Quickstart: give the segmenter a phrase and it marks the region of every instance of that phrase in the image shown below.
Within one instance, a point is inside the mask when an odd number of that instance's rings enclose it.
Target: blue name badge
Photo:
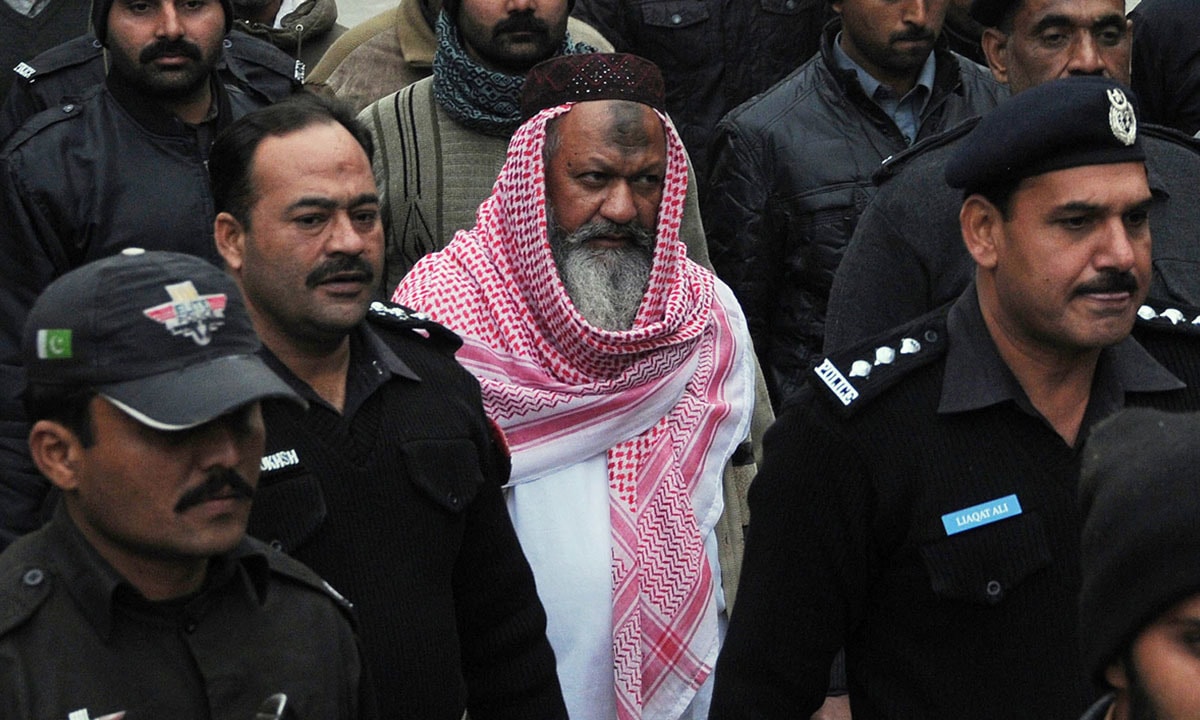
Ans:
[[[941,516],[947,535],[952,535],[979,527],[1010,517],[1020,515],[1022,511],[1017,495],[1013,494],[950,513]]]

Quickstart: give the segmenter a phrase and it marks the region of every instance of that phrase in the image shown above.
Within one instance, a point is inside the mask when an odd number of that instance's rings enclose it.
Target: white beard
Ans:
[[[654,236],[641,227],[630,231],[639,236],[625,246],[613,248],[593,248],[585,245],[585,241],[597,234],[597,224],[584,225],[569,235],[565,235],[554,220],[552,211],[549,215],[550,242],[560,277],[574,306],[591,325],[605,330],[627,330],[631,328],[648,285],[653,259]]]

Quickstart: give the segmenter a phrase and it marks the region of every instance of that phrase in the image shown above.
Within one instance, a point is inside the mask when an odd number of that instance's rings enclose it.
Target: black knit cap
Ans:
[[[91,10],[91,22],[94,35],[99,39],[102,44],[107,46],[107,23],[108,17],[115,0],[93,0]],[[220,0],[224,13],[225,33],[228,34],[232,27],[234,16],[232,0]]]
[[[974,129],[961,142],[945,170],[945,179],[950,186],[970,193],[1015,182],[1052,171],[1082,166],[1144,161],[1145,155],[1137,133],[1136,99],[1130,90],[1110,79],[1092,76],[1062,78],[1038,85],[1008,98],[986,114]]]
[[[973,0],[969,9],[969,16],[985,27],[999,27],[1008,13],[1020,5],[1023,0]]]
[[[557,56],[535,65],[527,75],[521,94],[521,112],[523,122],[543,109],[568,103],[611,99],[632,101],[647,105],[665,113],[665,86],[660,70],[653,62],[632,54],[618,53],[590,53]]]
[[[1096,427],[1085,445],[1079,493],[1083,526],[1081,549],[1082,583],[1079,606],[1079,624],[1083,661],[1097,682],[1103,683],[1105,670],[1132,643],[1141,630],[1174,604],[1200,592],[1200,444],[1200,413],[1174,414],[1148,409],[1127,409]]]

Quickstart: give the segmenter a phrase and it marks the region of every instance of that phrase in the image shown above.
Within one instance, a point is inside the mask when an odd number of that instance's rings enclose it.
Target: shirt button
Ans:
[[[65,104],[62,109],[64,113],[68,113],[73,112],[75,108],[75,104]]]
[[[378,360],[373,360],[372,365],[377,375],[384,375],[383,370]]]
[[[996,580],[990,580],[986,586],[985,591],[989,602],[993,604],[997,603],[1002,599],[1003,593],[1003,588],[1000,582]]]
[[[681,24],[682,18],[679,14],[675,14],[671,16],[671,22],[676,25]]]
[[[27,571],[23,576],[22,580],[23,584],[29,587],[35,587],[41,584],[44,580],[44,572],[36,567]]]
[[[269,542],[269,546],[274,550],[282,552],[284,548],[283,543],[278,539],[274,539]]]
[[[450,491],[447,495],[447,500],[451,507],[457,508],[460,504],[460,500],[456,493]]]
[[[928,329],[930,330],[926,330],[923,336],[926,341],[932,343],[938,341],[939,335],[937,331],[932,329]]]
[[[785,2],[785,7],[790,10],[795,8],[796,5],[795,0],[787,0],[786,4]]]
[[[197,622],[193,620],[190,620],[185,624],[184,629],[187,634],[192,634],[196,631],[197,627]]]

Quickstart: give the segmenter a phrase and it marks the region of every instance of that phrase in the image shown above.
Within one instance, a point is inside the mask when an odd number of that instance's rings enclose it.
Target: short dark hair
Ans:
[[[305,91],[296,94],[280,102],[247,114],[223,130],[217,137],[210,151],[208,168],[216,213],[228,212],[245,227],[250,227],[250,209],[257,200],[252,181],[254,153],[265,138],[283,136],[317,124],[340,124],[356,139],[370,160],[373,156],[373,140],[365,126],[356,119],[350,107],[341,101]]]
[[[59,423],[75,434],[84,448],[90,448],[94,443],[94,434],[90,408],[91,400],[98,395],[95,390],[89,387],[69,387],[31,384],[26,387],[22,397],[27,416],[32,423],[43,419]]]
[[[1013,181],[999,182],[989,186],[979,188],[964,194],[964,200],[971,195],[979,194],[999,210],[1002,219],[1006,221],[1010,219],[1011,201],[1021,181]]]

